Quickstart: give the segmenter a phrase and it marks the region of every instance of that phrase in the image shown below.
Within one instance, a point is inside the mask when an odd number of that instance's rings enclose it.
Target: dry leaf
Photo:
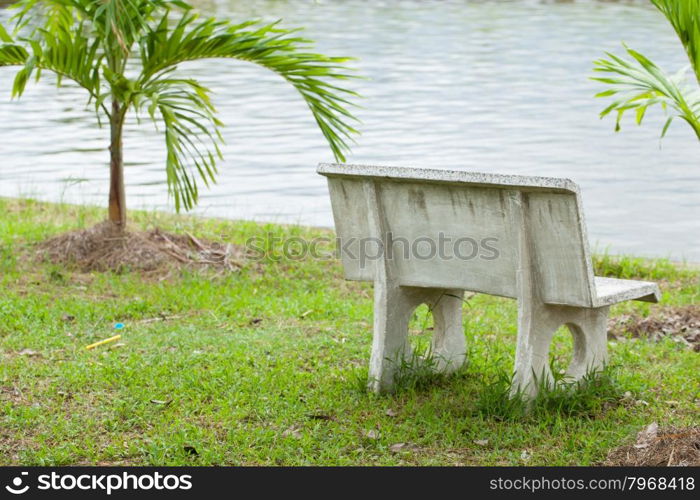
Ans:
[[[647,317],[642,317],[638,315],[626,315],[609,319],[609,335],[622,342],[626,341],[626,335],[630,334],[635,338],[648,338],[654,341],[658,341],[665,337],[670,337],[675,341],[681,343],[695,351],[700,353],[700,307],[695,305],[678,307],[667,307]]]
[[[375,429],[371,429],[365,433],[365,436],[369,439],[370,439],[374,440],[379,439],[380,435],[379,431]]]
[[[390,446],[389,449],[392,453],[397,453],[403,450],[407,445],[407,443],[397,443]]]
[[[171,402],[172,404],[172,399],[166,400],[162,400],[152,399],[151,398],[150,403],[157,405],[169,405]]]
[[[40,356],[41,354],[37,351],[35,351],[31,349],[23,349],[18,352],[19,355],[32,357],[35,356]]]
[[[487,439],[482,439],[480,440],[473,440],[474,444],[476,444],[480,446],[487,446],[489,442],[489,440]]]
[[[638,449],[646,448],[657,438],[658,434],[658,422],[653,422],[644,429],[638,433],[637,437],[637,441],[634,447]]]
[[[335,418],[331,415],[329,415],[321,413],[316,413],[312,414],[308,414],[307,417],[308,418],[312,420],[321,420],[328,421],[335,420]]]
[[[301,439],[302,435],[298,426],[294,425],[284,431],[282,434],[283,437],[292,437],[296,439]]]

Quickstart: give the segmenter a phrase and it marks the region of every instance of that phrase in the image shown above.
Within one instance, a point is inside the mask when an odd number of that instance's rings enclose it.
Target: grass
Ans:
[[[0,199],[0,461],[2,465],[124,464],[153,465],[268,464],[272,465],[459,464],[508,465],[583,465],[601,462],[610,448],[630,442],[640,428],[656,420],[662,426],[698,425],[698,354],[669,339],[656,343],[633,338],[609,343],[612,365],[603,378],[577,391],[564,387],[550,392],[528,413],[506,396],[517,331],[515,301],[475,294],[465,305],[465,327],[469,348],[469,364],[452,377],[432,376],[420,367],[406,366],[399,392],[378,397],[363,390],[371,341],[372,285],[344,282],[337,261],[309,259],[295,261],[267,259],[230,275],[184,272],[160,278],[129,274],[84,274],[50,265],[33,264],[24,258],[35,242],[62,231],[90,226],[103,218],[102,209]],[[191,232],[199,237],[243,243],[248,237],[271,234],[308,238],[329,236],[327,232],[306,228],[180,217],[157,213],[132,212],[133,225]],[[654,260],[598,258],[595,267],[606,274],[661,280],[666,305],[700,303],[700,272]],[[425,346],[432,322],[427,308],[419,308],[411,325],[412,342]],[[571,337],[561,330],[553,350],[553,364],[563,366],[571,351]],[[613,315],[636,311],[646,316],[660,306],[630,302],[613,308]],[[84,346],[113,335],[118,321],[124,324],[121,341],[89,351]]]

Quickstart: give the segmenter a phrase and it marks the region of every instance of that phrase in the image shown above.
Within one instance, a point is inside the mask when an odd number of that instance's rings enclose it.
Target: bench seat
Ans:
[[[595,276],[594,281],[596,292],[595,307],[600,307],[610,305],[629,300],[634,300],[657,303],[660,299],[660,292],[657,284],[650,282],[631,280],[602,277]]]

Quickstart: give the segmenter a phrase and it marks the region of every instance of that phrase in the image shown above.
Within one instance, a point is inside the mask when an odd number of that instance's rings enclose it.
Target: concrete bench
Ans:
[[[549,348],[555,331],[566,324],[575,339],[573,356],[567,375],[577,380],[590,371],[601,369],[607,361],[607,319],[610,305],[627,300],[658,302],[661,293],[655,283],[594,277],[578,185],[567,179],[486,174],[458,171],[350,165],[320,164],[317,172],[327,177],[345,279],[374,282],[374,333],[369,373],[373,391],[390,390],[400,361],[412,355],[407,328],[414,309],[425,302],[435,318],[432,351],[438,369],[448,372],[458,369],[465,362],[466,348],[461,316],[464,290],[516,299],[518,303],[518,333],[513,387],[530,396],[536,395],[539,380],[553,380],[549,368]]]

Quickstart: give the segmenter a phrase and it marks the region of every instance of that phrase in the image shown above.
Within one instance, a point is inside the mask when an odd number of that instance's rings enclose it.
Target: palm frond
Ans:
[[[79,15],[79,11],[72,0],[20,0],[10,6],[10,9],[16,9],[17,11],[13,17],[15,24],[15,30],[18,31],[31,25],[30,33],[34,33],[39,27],[47,31],[54,32],[61,28],[70,28],[76,21],[80,22]]]
[[[661,11],[672,25],[685,49],[695,73],[696,79],[700,85],[700,0],[651,0],[654,5]]]
[[[277,23],[263,25],[254,21],[235,25],[228,22],[211,19],[200,21],[196,15],[186,13],[178,22],[171,26],[166,17],[140,41],[143,70],[142,81],[145,83],[184,62],[201,59],[216,58],[232,58],[258,64],[278,74],[294,86],[304,99],[337,160],[343,161],[354,134],[358,133],[351,123],[357,121],[349,109],[352,105],[348,98],[358,94],[332,83],[354,77],[345,66],[350,58],[324,56],[307,51],[309,41],[296,35],[296,31],[280,28]]]
[[[594,62],[594,71],[608,73],[609,76],[591,78],[611,87],[595,96],[604,97],[616,96],[615,100],[601,112],[601,118],[615,111],[617,115],[615,129],[619,131],[621,119],[627,111],[634,111],[637,124],[641,124],[649,107],[658,104],[671,113],[663,126],[661,136],[664,137],[674,118],[680,118],[688,123],[700,140],[700,90],[696,85],[691,86],[687,79],[688,68],[684,69],[673,75],[668,75],[653,62],[639,52],[625,46],[626,52],[631,58],[627,60],[610,53],[606,53],[607,57]],[[696,84],[700,84],[700,0],[650,0],[663,13],[675,30],[689,58]]]
[[[57,75],[57,82],[60,86],[62,79],[71,80],[87,90],[96,107],[100,107],[107,112],[101,103],[101,79],[100,72],[103,56],[99,50],[99,42],[86,37],[82,24],[68,28],[60,26],[54,31],[40,29],[36,31],[33,38],[27,41],[29,50],[17,45],[5,44],[0,47],[0,66],[4,61],[24,65],[16,74],[12,91],[13,98],[22,95],[29,80],[34,74],[39,81],[43,71],[50,71]]]
[[[166,150],[166,173],[169,193],[174,199],[176,211],[183,207],[188,210],[194,207],[198,199],[198,187],[197,178],[202,179],[207,186],[215,182],[216,161],[222,157],[220,147],[222,140],[220,132],[221,123],[216,117],[209,90],[192,79],[169,78],[165,76],[151,82],[135,94],[133,102],[137,110],[147,110],[150,117],[156,125],[164,127]]]
[[[28,54],[25,48],[15,43],[13,39],[8,33],[4,27],[0,24],[0,66],[24,65],[28,57]]]
[[[150,26],[155,11],[172,6],[190,9],[187,4],[179,0],[21,0],[11,7],[19,10],[14,17],[17,30],[24,28],[30,23],[34,26],[32,33],[40,28],[51,33],[58,33],[86,20],[90,20],[90,27],[95,33],[96,37],[101,38],[105,46],[105,54],[113,71],[123,71],[125,62],[129,56],[134,44]]]
[[[700,139],[700,96],[697,89],[690,86],[687,80],[687,68],[673,75],[668,75],[649,59],[625,45],[626,52],[632,58],[628,60],[606,52],[607,57],[594,62],[594,71],[608,74],[607,76],[593,77],[592,79],[608,85],[608,89],[597,94],[596,97],[608,97],[615,96],[615,100],[600,113],[601,118],[615,111],[617,115],[615,129],[619,132],[622,118],[627,111],[634,112],[637,124],[641,124],[649,107],[659,104],[666,110],[672,110],[673,114],[668,117],[663,127],[661,137],[665,135],[675,116],[689,123]]]

